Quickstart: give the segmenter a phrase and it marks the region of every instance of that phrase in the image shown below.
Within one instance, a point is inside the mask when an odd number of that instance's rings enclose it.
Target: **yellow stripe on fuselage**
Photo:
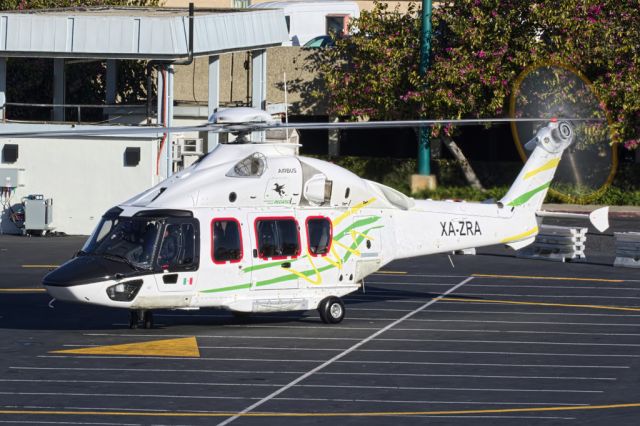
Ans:
[[[560,158],[556,158],[556,159],[549,160],[547,163],[540,167],[530,171],[525,174],[523,178],[525,180],[530,178],[544,171],[549,170],[554,168],[559,164],[560,160]]]
[[[505,243],[520,240],[530,236],[537,233],[538,232],[538,228],[537,226],[525,232],[509,237],[506,238],[500,241],[501,243]]]
[[[333,226],[335,227],[339,225],[342,221],[351,215],[356,213],[364,207],[369,204],[373,203],[376,199],[375,197],[368,200],[366,200],[350,208],[345,212],[333,220]]]

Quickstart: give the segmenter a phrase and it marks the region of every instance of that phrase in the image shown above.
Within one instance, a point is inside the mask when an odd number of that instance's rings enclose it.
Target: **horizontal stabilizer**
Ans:
[[[592,225],[600,232],[603,232],[609,228],[609,218],[608,220],[609,206],[594,210],[589,214],[558,212],[539,211],[535,213],[539,217],[547,217],[571,219],[589,220]]]
[[[507,243],[507,245],[515,250],[519,250],[531,244],[535,241],[535,236],[523,240]]]

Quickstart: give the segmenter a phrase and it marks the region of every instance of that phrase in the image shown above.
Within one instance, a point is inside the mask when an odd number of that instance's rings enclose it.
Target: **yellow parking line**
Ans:
[[[398,416],[421,416],[430,415],[435,416],[485,414],[499,414],[518,413],[597,410],[633,408],[640,408],[640,403],[620,403],[622,404],[593,405],[538,407],[494,409],[460,410],[434,411],[392,411],[370,412],[253,412],[243,413],[217,412],[213,413],[191,412],[169,412],[111,411],[77,411],[13,410],[0,410],[0,414],[7,415],[11,414],[34,415],[73,415],[96,416],[167,417],[298,417],[375,417]]]
[[[42,288],[2,288],[1,290],[0,288],[0,293],[29,293],[46,292],[46,289]]]
[[[24,265],[21,265],[22,268],[56,268],[60,265],[46,264],[28,264]]]
[[[384,271],[380,270],[380,271],[375,272],[375,274],[379,274],[396,275],[403,275],[408,273],[404,271]]]
[[[505,304],[522,305],[539,306],[564,307],[611,310],[627,311],[640,312],[640,307],[625,307],[601,305],[568,304],[537,302],[529,302],[506,300],[480,299],[468,299],[444,297],[439,300],[443,301],[473,303],[486,303]]]
[[[512,275],[484,274],[472,274],[473,277],[482,278],[488,278],[511,279],[534,279],[549,280],[572,281],[582,281],[599,282],[622,283],[626,280],[616,279],[592,278],[566,277],[538,276]]]

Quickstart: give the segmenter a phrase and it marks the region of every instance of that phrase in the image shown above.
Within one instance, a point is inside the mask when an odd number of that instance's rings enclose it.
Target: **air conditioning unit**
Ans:
[[[172,145],[172,158],[175,163],[186,163],[190,161],[186,161],[185,162],[185,157],[198,157],[203,155],[203,138],[186,138],[180,137],[175,139],[174,143]],[[191,161],[192,162],[196,160]]]
[[[203,155],[203,138],[186,138],[182,140],[181,155],[192,155],[199,156]]]
[[[204,153],[203,150],[203,138],[191,138],[177,137],[172,147],[174,168],[174,172],[188,167],[198,160]]]

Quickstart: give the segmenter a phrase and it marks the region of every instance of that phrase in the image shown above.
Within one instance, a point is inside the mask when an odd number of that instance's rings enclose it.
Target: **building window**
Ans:
[[[312,256],[326,255],[330,251],[332,236],[332,228],[331,221],[325,217],[308,217],[306,223],[307,228],[308,250]]]
[[[300,242],[297,221],[293,218],[258,218],[255,223],[258,255],[261,259],[295,257],[299,255],[300,251]]]
[[[239,222],[233,218],[225,218],[221,219],[214,219],[211,224],[212,242],[212,258],[215,264],[234,263],[240,262],[243,256],[241,230]]]
[[[326,34],[336,37],[340,37],[346,35],[348,30],[349,15],[326,15]]]

